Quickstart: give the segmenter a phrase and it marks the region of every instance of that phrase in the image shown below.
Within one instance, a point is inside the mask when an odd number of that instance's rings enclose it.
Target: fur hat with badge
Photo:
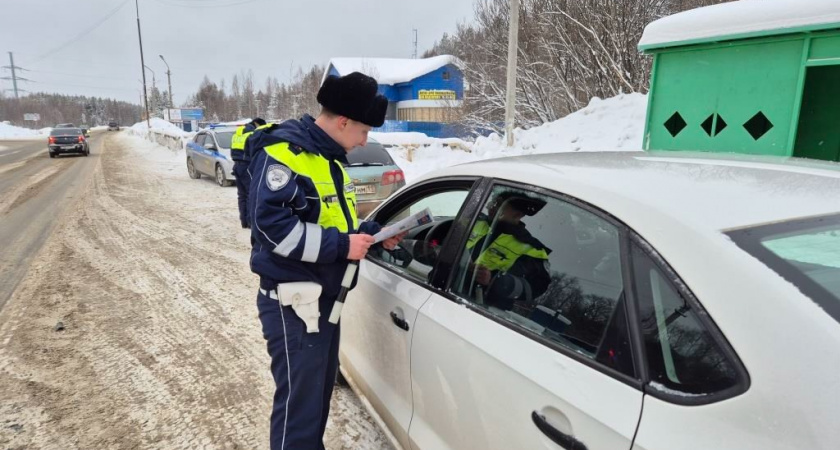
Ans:
[[[383,125],[389,101],[383,96],[378,94],[378,84],[375,79],[359,72],[354,72],[341,77],[330,75],[324,81],[317,95],[317,102],[331,112],[365,124],[375,128]]]

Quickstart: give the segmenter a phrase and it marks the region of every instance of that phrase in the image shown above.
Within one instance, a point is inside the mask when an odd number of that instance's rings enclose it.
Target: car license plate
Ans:
[[[63,145],[62,144],[61,149],[74,149],[75,147],[75,145]]]
[[[371,194],[377,193],[376,192],[376,185],[359,185],[355,186],[355,191],[356,195]]]

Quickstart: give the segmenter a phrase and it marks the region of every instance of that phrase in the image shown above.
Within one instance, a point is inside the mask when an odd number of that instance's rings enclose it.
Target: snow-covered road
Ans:
[[[105,135],[98,164],[87,188],[63,216],[23,280],[0,314],[0,448],[267,448],[269,416],[273,387],[268,368],[269,362],[256,313],[255,298],[257,279],[248,269],[249,243],[247,231],[239,228],[234,188],[220,188],[209,180],[189,180],[182,155],[124,133]],[[325,442],[330,449],[376,449],[391,448],[350,390],[337,388]]]

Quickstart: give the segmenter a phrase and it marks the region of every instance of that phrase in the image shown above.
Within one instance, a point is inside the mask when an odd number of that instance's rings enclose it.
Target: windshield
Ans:
[[[369,165],[393,165],[394,163],[387,151],[381,144],[375,143],[369,143],[362,147],[358,147],[348,152],[347,157],[350,166]]]
[[[223,148],[229,149],[231,145],[231,141],[233,132],[216,132],[215,135],[219,145]]]
[[[757,227],[752,229],[733,232],[729,234],[739,246],[757,258],[815,301],[840,323],[840,216],[831,216]]]

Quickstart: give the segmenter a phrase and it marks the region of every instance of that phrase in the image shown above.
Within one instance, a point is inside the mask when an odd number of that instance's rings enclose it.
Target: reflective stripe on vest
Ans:
[[[548,253],[543,249],[537,249],[529,244],[521,242],[511,235],[507,234],[500,234],[479,256],[476,261],[476,264],[481,265],[492,271],[507,271],[512,267],[518,258],[524,255],[538,259],[548,260]],[[487,235],[490,228],[488,223],[484,221],[479,221],[475,225],[467,243],[467,248],[472,249],[480,239]]]
[[[270,156],[288,167],[299,176],[309,178],[315,186],[318,193],[320,206],[318,224],[325,228],[335,227],[342,232],[349,232],[348,225],[337,195],[343,195],[352,221],[352,229],[358,229],[358,221],[355,210],[356,200],[355,190],[352,181],[342,166],[338,161],[333,161],[339,168],[343,176],[344,193],[337,193],[330,169],[330,161],[322,156],[304,151],[297,154],[290,150],[287,141],[265,147],[266,153]]]

